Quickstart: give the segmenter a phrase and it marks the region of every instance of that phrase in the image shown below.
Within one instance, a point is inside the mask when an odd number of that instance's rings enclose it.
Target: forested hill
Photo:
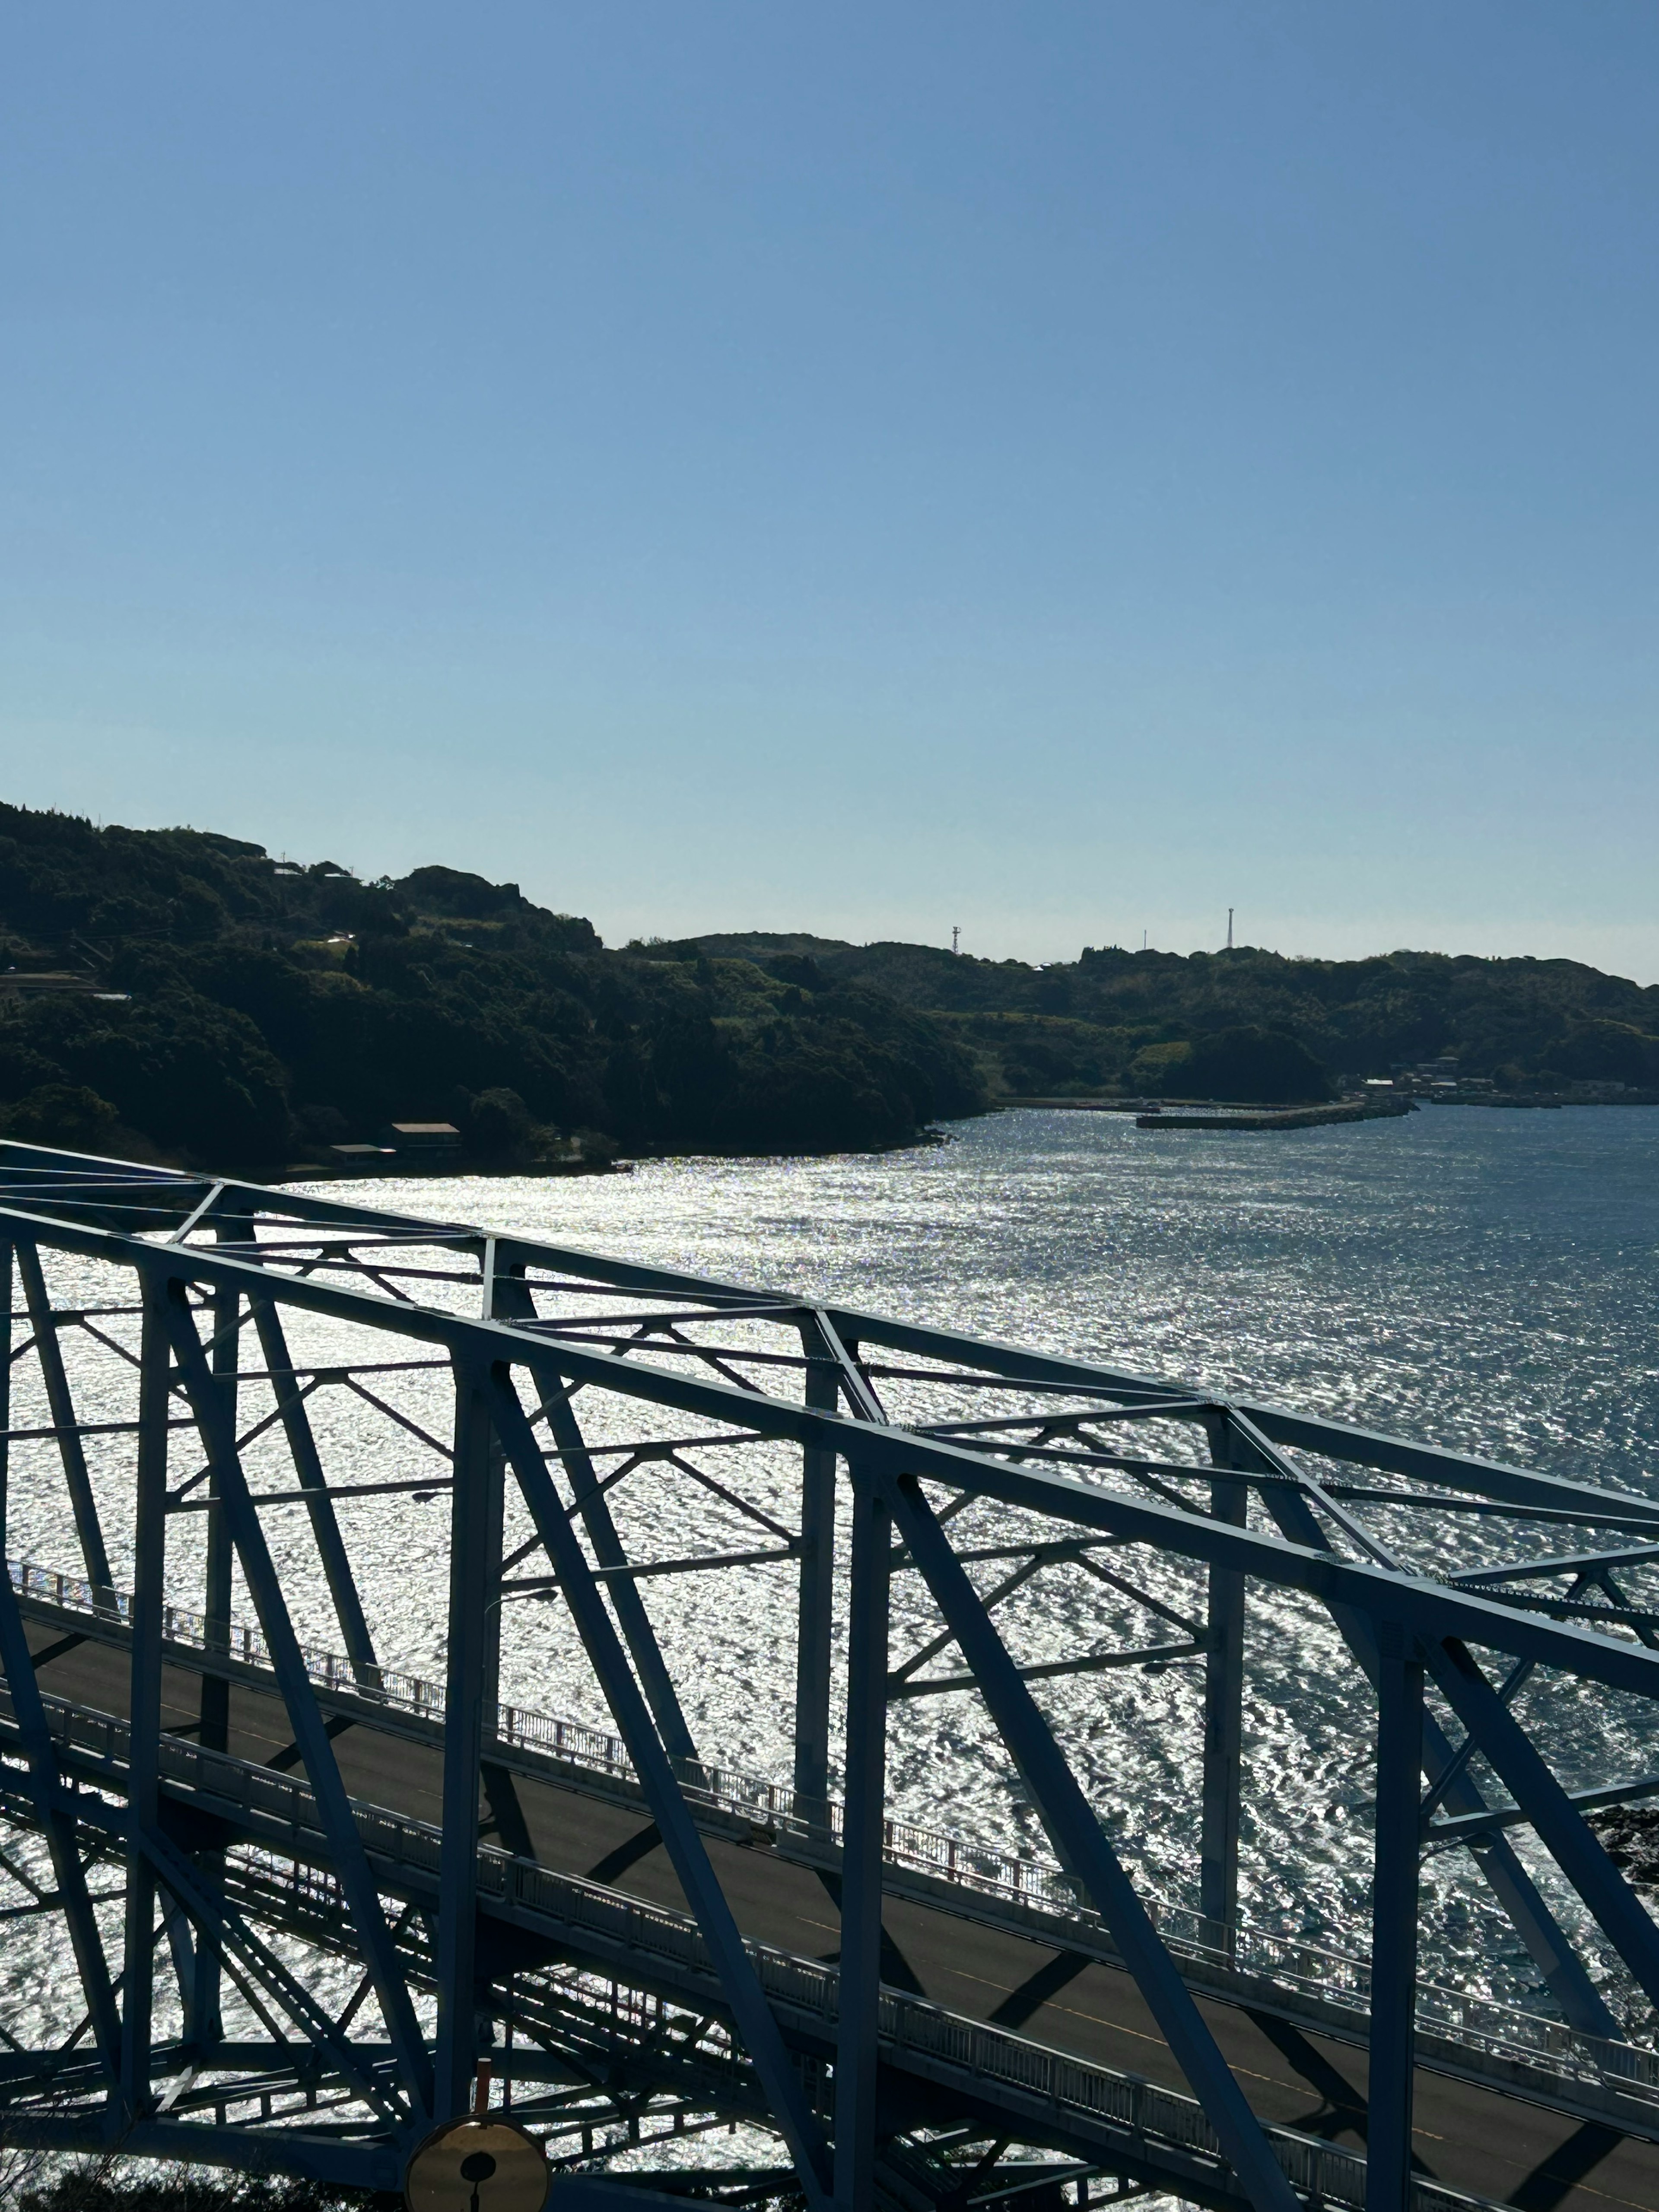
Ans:
[[[516,888],[439,866],[368,883],[326,860],[289,866],[248,842],[198,830],[137,831],[0,805],[0,1129],[25,1139],[256,1170],[325,1160],[331,1143],[376,1140],[392,1121],[454,1121],[471,1165],[510,1169],[674,1149],[783,1152],[872,1148],[911,1141],[933,1121],[978,1112],[1001,1096],[1125,1090],[1174,1096],[1315,1097],[1396,1065],[1452,1054],[1464,1072],[1521,1091],[1590,1081],[1659,1088],[1659,994],[1566,961],[1494,961],[1405,952],[1352,963],[1289,959],[1248,948],[1215,956],[1086,950],[1077,962],[1037,968],[917,946],[757,933],[604,948],[588,921],[533,905]]]
[[[1565,959],[1489,959],[1407,951],[1350,962],[1288,958],[1249,946],[1215,954],[1085,949],[1078,961],[1036,968],[902,943],[853,944],[802,936],[708,935],[676,949],[688,954],[808,963],[826,983],[878,988],[908,1006],[930,1010],[983,1057],[994,1085],[1012,1094],[1043,1095],[1121,1086],[1133,1091],[1202,1095],[1197,1078],[1224,1062],[1223,1041],[1247,1058],[1273,1039],[1292,1042],[1337,1083],[1389,1074],[1396,1065],[1455,1056],[1462,1074],[1491,1079],[1502,1091],[1559,1091],[1577,1081],[1659,1089],[1659,987],[1644,988]],[[1233,1091],[1218,1080],[1209,1095],[1267,1095]],[[1287,1071],[1301,1064],[1298,1054],[1284,1054]]]
[[[0,805],[0,1127],[20,1139],[258,1170],[326,1158],[330,1143],[375,1140],[391,1121],[449,1120],[462,1130],[469,1164],[506,1168],[670,1149],[781,1152],[869,1148],[907,1142],[939,1117],[973,1114],[987,1103],[987,1085],[973,1049],[927,1013],[855,980],[806,989],[748,960],[605,951],[587,921],[546,911],[507,885],[438,866],[367,883],[326,860],[291,867],[252,844],[199,830],[137,831]]]

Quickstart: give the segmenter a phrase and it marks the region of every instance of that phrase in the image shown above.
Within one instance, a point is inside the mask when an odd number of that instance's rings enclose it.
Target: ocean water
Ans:
[[[1126,1115],[1024,1109],[955,1125],[949,1146],[882,1156],[781,1161],[687,1159],[639,1165],[629,1176],[550,1182],[458,1180],[384,1186],[389,1206],[487,1219],[737,1281],[777,1285],[929,1322],[1286,1401],[1561,1473],[1639,1486],[1659,1466],[1659,1109],[1601,1108],[1522,1112],[1434,1106],[1403,1119],[1284,1133],[1142,1132]]]
[[[1291,1133],[1141,1132],[1125,1116],[1024,1109],[955,1126],[943,1147],[820,1160],[666,1160],[591,1180],[424,1179],[363,1190],[366,1200],[912,1317],[1217,1389],[1266,1397],[1487,1455],[1653,1494],[1659,1489],[1659,1110],[1588,1108],[1534,1113],[1431,1107],[1404,1119]],[[1293,1593],[1251,1589],[1243,1895],[1257,1921],[1340,1948],[1364,1948],[1370,1858],[1370,1696],[1327,1621]],[[1193,1901],[1201,1674],[1192,1662],[1045,1682],[1038,1695],[1118,1847],[1150,1890]],[[641,1583],[703,1755],[788,1778],[793,1571],[789,1564]],[[1048,1851],[1011,1765],[975,1697],[948,1694],[896,1706],[890,1735],[891,1809],[911,1820],[1013,1850]],[[405,1497],[343,1507],[382,1660],[441,1675],[448,1511]],[[1468,1856],[1434,1858],[1425,1877],[1425,1964],[1439,1978],[1518,2002],[1538,2002],[1536,1978]],[[1569,1784],[1659,1767],[1659,1732],[1644,1707],[1538,1677],[1525,1709]],[[1073,1569],[1031,1583],[997,1615],[1017,1657],[1031,1662],[1145,1633],[1146,1613]],[[605,1726],[605,1708],[559,1606],[522,1603],[503,1626],[503,1696]],[[672,1472],[644,1470],[614,1493],[624,1540],[647,1559],[756,1542],[754,1525]],[[337,1480],[389,1479],[420,1471],[422,1445],[342,1392],[312,1401],[325,1460]],[[18,1447],[9,1552],[70,1569],[76,1565],[54,1457]],[[338,1644],[300,1514],[266,1516],[302,1635]],[[787,1524],[799,1475],[790,1453],[757,1454],[744,1496]],[[179,1603],[198,1602],[202,1516],[171,1522],[169,1586]],[[442,1430],[444,1378],[415,1372],[378,1386],[406,1417]],[[1201,1583],[1182,1563],[1141,1557],[1133,1576],[1176,1608],[1201,1612]],[[894,1659],[918,1648],[939,1626],[912,1576],[895,1586]],[[119,1447],[93,1454],[120,1578],[128,1490]],[[112,1358],[83,1387],[82,1417],[123,1404],[131,1373]],[[347,1332],[303,1322],[292,1331],[296,1358],[343,1356]],[[1546,1858],[1523,1845],[1566,1924],[1596,1941]],[[981,1505],[955,1531],[976,1543],[1016,1532],[1014,1517]],[[65,1297],[94,1292],[99,1271],[62,1262],[52,1279]],[[1457,1558],[1492,1540],[1465,1525]],[[1608,1991],[1637,2017],[1610,1960]],[[1449,1564],[1419,1540],[1418,1565]]]

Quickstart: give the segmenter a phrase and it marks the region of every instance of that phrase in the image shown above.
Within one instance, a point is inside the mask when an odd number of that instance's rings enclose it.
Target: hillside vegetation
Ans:
[[[331,1143],[374,1139],[390,1121],[450,1120],[462,1130],[469,1164],[507,1169],[667,1151],[806,1152],[903,1145],[938,1120],[981,1112],[1001,1097],[1125,1091],[1178,1096],[1306,1100],[1402,1062],[1455,1054],[1463,1071],[1518,1091],[1589,1080],[1659,1088],[1659,994],[1567,961],[1489,961],[1406,951],[1351,963],[1287,959],[1249,948],[1216,956],[1085,950],[1077,962],[1037,968],[917,946],[751,933],[605,948],[587,921],[535,906],[514,886],[438,866],[368,883],[325,860],[291,866],[251,843],[197,830],[139,831],[0,805],[0,1128],[26,1139],[260,1170],[325,1158]]]
[[[1196,1097],[1319,1097],[1321,1082],[1356,1083],[1403,1065],[1453,1055],[1464,1075],[1486,1078],[1508,1091],[1556,1091],[1577,1081],[1659,1089],[1659,987],[1644,988],[1568,960],[1503,959],[1402,951],[1355,962],[1292,959],[1249,946],[1212,955],[1085,948],[1077,962],[1047,965],[983,960],[925,946],[755,934],[704,936],[675,950],[686,954],[809,962],[828,983],[878,988],[904,1004],[929,1010],[983,1056],[995,1085],[1013,1095],[1060,1095],[1112,1088]]]
[[[451,1120],[461,1129],[472,1164],[507,1167],[568,1156],[573,1134],[590,1161],[622,1151],[814,1152],[902,1145],[938,1118],[980,1111],[988,1096],[978,1057],[945,1023],[855,979],[806,992],[749,960],[693,955],[676,963],[604,948],[588,921],[534,906],[516,888],[438,866],[367,884],[326,861],[292,869],[244,841],[196,830],[138,831],[0,806],[0,1119],[21,1138],[254,1169],[325,1156],[331,1142],[374,1139],[392,1120]],[[25,990],[30,969],[66,971],[62,988]]]

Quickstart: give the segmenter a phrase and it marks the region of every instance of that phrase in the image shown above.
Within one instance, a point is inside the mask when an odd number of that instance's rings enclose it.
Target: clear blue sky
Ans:
[[[1,793],[137,824],[188,821],[378,873],[441,857],[592,917],[606,937],[751,926],[949,940],[984,954],[1069,958],[1084,942],[1214,945],[1236,905],[1241,939],[1317,954],[1401,946],[1569,954],[1657,980],[1659,11],[1650,0],[904,0],[873,4],[373,0],[268,6],[58,3],[9,9],[0,30]]]

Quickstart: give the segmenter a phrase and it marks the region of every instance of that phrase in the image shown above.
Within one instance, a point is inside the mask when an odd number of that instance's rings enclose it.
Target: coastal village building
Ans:
[[[383,1133],[382,1143],[410,1164],[438,1164],[459,1157],[461,1147],[460,1133],[456,1127],[446,1121],[392,1122]]]

